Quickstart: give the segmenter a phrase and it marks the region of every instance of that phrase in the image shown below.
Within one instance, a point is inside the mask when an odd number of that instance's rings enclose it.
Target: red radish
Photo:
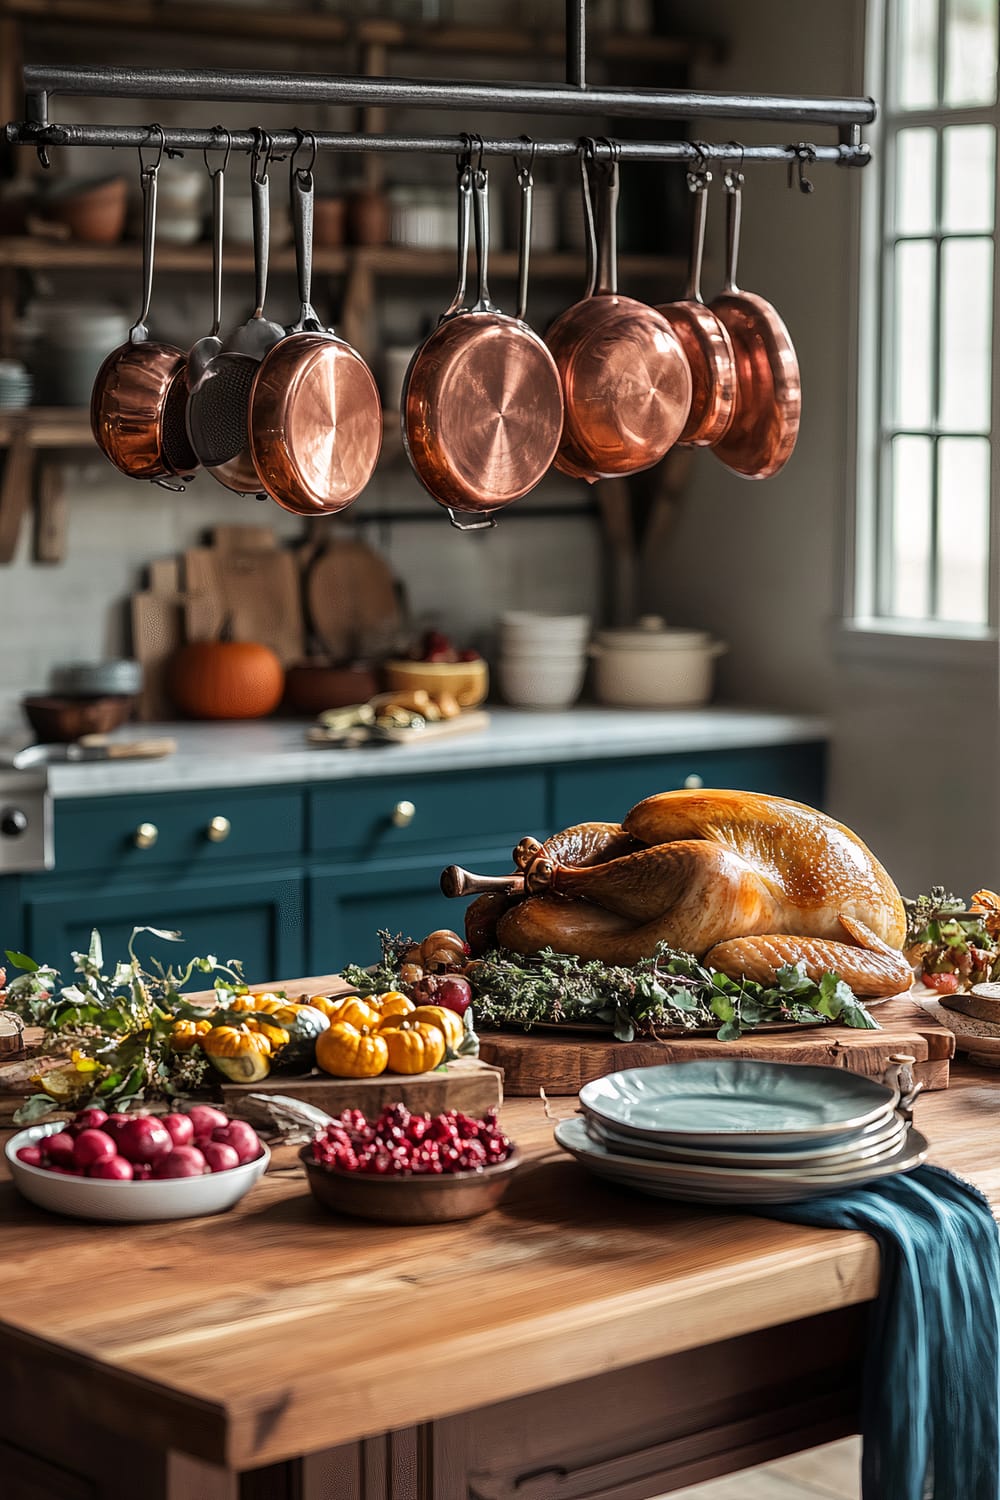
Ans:
[[[131,1162],[158,1162],[169,1154],[173,1148],[173,1142],[169,1132],[158,1119],[147,1115],[141,1115],[132,1118],[118,1130],[117,1143],[119,1153]]]
[[[17,1159],[30,1166],[39,1167],[42,1165],[42,1154],[40,1146],[36,1145],[27,1145],[18,1149],[17,1154]]]
[[[74,1150],[74,1165],[84,1168],[89,1168],[100,1162],[110,1160],[118,1154],[115,1143],[109,1135],[98,1129],[85,1129],[76,1138]]]
[[[102,1129],[105,1125],[109,1118],[106,1112],[98,1107],[89,1107],[77,1113],[72,1122],[70,1127],[73,1133],[80,1133],[85,1130],[92,1129]]]
[[[468,980],[459,976],[445,976],[439,983],[435,993],[435,1002],[461,1016],[465,1014],[472,1001],[472,990]]]
[[[92,1178],[123,1181],[132,1180],[135,1174],[131,1163],[123,1157],[118,1155],[114,1155],[107,1159],[95,1162],[89,1169],[88,1175]]]
[[[211,1106],[203,1105],[193,1105],[187,1113],[193,1127],[195,1140],[199,1143],[203,1140],[211,1139],[215,1129],[226,1126],[228,1122],[227,1116],[221,1111]]]
[[[168,1131],[175,1146],[189,1146],[193,1144],[195,1135],[194,1124],[187,1114],[168,1114],[160,1117],[161,1122]]]
[[[204,1175],[208,1169],[204,1155],[198,1148],[191,1146],[177,1146],[165,1158],[158,1162],[155,1171],[155,1176],[160,1179],[190,1177]]]
[[[261,1153],[261,1146],[257,1134],[249,1124],[240,1120],[233,1120],[213,1131],[212,1139],[216,1142],[234,1147],[241,1164],[256,1159]]]
[[[101,1127],[115,1139],[117,1139],[117,1133],[127,1124],[131,1121],[134,1117],[122,1112],[115,1112],[108,1116]]]
[[[205,1144],[202,1149],[203,1155],[209,1169],[213,1173],[226,1170],[230,1170],[240,1165],[240,1158],[233,1146],[219,1142],[212,1141]]]
[[[66,1131],[62,1130],[45,1138],[42,1147],[45,1157],[54,1165],[67,1167],[74,1165],[75,1147],[75,1138]]]

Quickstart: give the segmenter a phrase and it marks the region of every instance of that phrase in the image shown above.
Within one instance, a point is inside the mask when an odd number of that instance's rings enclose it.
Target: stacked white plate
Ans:
[[[582,1117],[560,1122],[555,1131],[557,1143],[596,1175],[655,1196],[697,1202],[745,1206],[788,1203],[829,1195],[917,1167],[927,1156],[928,1142],[897,1109],[899,1094],[885,1084],[838,1068],[724,1059],[629,1069],[595,1080],[580,1091]]]
[[[501,618],[499,637],[498,682],[505,701],[515,706],[554,709],[567,707],[579,696],[586,670],[590,619],[585,615],[550,615],[527,612],[507,612]]]
[[[22,409],[30,404],[33,388],[32,377],[24,365],[18,361],[5,359],[0,361],[0,410]]]

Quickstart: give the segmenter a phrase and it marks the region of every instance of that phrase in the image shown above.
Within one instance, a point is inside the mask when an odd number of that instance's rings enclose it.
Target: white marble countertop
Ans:
[[[272,720],[237,723],[193,723],[127,726],[113,737],[118,740],[171,736],[178,742],[177,753],[161,759],[107,761],[51,765],[47,771],[49,791],[58,798],[313,782],[412,772],[449,772],[504,765],[548,764],[643,755],[773,746],[827,739],[830,727],[822,718],[756,709],[715,706],[694,710],[620,710],[585,706],[563,712],[535,712],[493,707],[488,729],[423,745],[371,746],[350,750],[308,746],[305,722]]]

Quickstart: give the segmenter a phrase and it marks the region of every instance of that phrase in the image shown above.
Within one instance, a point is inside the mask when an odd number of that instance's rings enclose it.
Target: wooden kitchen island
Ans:
[[[50,1217],[0,1182],[0,1490],[7,1500],[374,1500],[640,1500],[854,1431],[867,1308],[880,1274],[875,1244],[861,1234],[827,1232],[643,1198],[598,1182],[555,1148],[540,1102],[524,1099],[505,1105],[504,1120],[528,1160],[499,1211],[465,1224],[400,1230],[337,1218],[316,1208],[291,1149],[234,1211],[214,1219],[134,1226],[93,1225]],[[1000,1198],[1000,1161],[994,1144],[1000,1089],[993,1073],[960,1065],[949,1089],[920,1099],[916,1117],[941,1161]]]

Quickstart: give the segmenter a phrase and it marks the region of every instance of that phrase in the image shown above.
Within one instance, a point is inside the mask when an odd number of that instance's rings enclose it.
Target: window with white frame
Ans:
[[[868,238],[879,289],[867,305],[877,328],[873,366],[875,391],[862,387],[862,428],[872,435],[862,460],[857,613],[905,629],[907,622],[944,633],[997,624],[997,601],[992,598],[991,550],[1000,547],[1000,535],[991,536],[992,432],[994,348],[998,324],[995,231],[998,111],[997,86],[998,0],[884,0],[869,10],[880,27],[882,129],[877,182],[878,239]]]

